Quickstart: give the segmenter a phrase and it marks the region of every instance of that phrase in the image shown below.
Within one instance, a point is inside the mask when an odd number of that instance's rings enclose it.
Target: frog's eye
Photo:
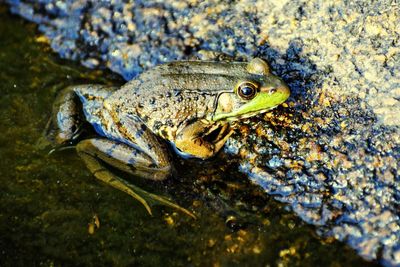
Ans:
[[[257,87],[255,84],[248,82],[244,82],[240,84],[237,89],[237,94],[242,98],[246,100],[248,100],[253,99],[257,92]]]

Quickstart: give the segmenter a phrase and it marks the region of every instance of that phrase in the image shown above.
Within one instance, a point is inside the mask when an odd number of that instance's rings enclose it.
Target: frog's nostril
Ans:
[[[272,88],[269,90],[269,94],[272,94],[278,91],[277,90],[276,88]]]
[[[277,90],[282,94],[289,96],[290,95],[290,91],[289,87],[285,84],[283,84],[276,89]]]

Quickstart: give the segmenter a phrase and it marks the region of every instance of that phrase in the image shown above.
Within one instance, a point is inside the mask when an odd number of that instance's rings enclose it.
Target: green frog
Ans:
[[[179,61],[163,64],[143,73],[120,88],[94,84],[72,86],[65,89],[58,95],[53,107],[53,116],[50,122],[50,134],[56,143],[63,144],[77,140],[82,125],[85,121],[92,125],[98,136],[78,142],[76,146],[77,151],[95,177],[112,186],[125,192],[141,202],[151,215],[150,204],[159,203],[176,208],[193,217],[192,213],[163,197],[145,191],[110,172],[105,165],[110,165],[133,175],[154,180],[164,180],[173,173],[173,166],[168,147],[173,147],[181,155],[207,159],[215,155],[223,146],[232,133],[231,122],[250,117],[270,110],[282,103],[289,97],[290,91],[287,85],[278,77],[272,74],[267,63],[258,57],[248,62],[210,61]]]

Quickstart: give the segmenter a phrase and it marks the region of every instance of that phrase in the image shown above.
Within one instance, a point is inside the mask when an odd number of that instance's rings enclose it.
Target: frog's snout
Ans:
[[[281,99],[283,103],[290,95],[290,90],[288,86],[284,83],[283,82],[272,86],[266,87],[262,87],[260,91],[268,94],[271,98],[272,99]]]
[[[285,98],[288,98],[289,97],[291,92],[290,93],[290,88],[285,84],[283,83],[279,85],[280,86],[275,87],[276,92],[277,92],[282,95],[287,97]]]

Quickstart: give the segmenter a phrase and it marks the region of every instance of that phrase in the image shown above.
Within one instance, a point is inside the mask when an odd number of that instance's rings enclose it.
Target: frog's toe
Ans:
[[[132,189],[133,189],[135,193],[139,195],[141,199],[142,199],[147,203],[145,204],[141,201],[138,199],[145,207],[151,216],[152,214],[150,207],[150,206],[157,205],[162,205],[170,207],[178,210],[195,219],[196,219],[196,217],[193,213],[186,209],[176,204],[164,197],[154,194],[148,192],[132,184],[127,185]]]
[[[180,211],[195,219],[195,216],[191,212],[185,209],[165,198],[148,192],[115,175],[104,166],[104,162],[126,172],[133,173],[141,177],[146,177],[155,180],[161,180],[170,175],[171,169],[170,165],[163,167],[152,166],[153,163],[148,162],[145,154],[140,156],[140,151],[133,150],[124,144],[118,143],[105,139],[93,139],[85,140],[79,143],[76,148],[78,153],[84,161],[86,165],[96,178],[128,194],[140,202],[146,209],[151,216],[152,214],[151,206],[156,205],[163,205],[171,207]],[[141,162],[141,164],[134,165],[133,163],[138,163]],[[136,157],[132,157],[136,152]],[[125,163],[131,163],[131,165]]]
[[[88,168],[94,175],[98,179],[128,194],[140,202],[146,209],[151,216],[152,214],[151,206],[158,204],[168,206],[176,209],[188,215],[193,218],[196,218],[194,214],[187,210],[172,202],[167,199],[157,195],[148,192],[140,188],[113,174],[102,165],[99,160],[91,155],[80,152],[81,156],[85,162]]]

